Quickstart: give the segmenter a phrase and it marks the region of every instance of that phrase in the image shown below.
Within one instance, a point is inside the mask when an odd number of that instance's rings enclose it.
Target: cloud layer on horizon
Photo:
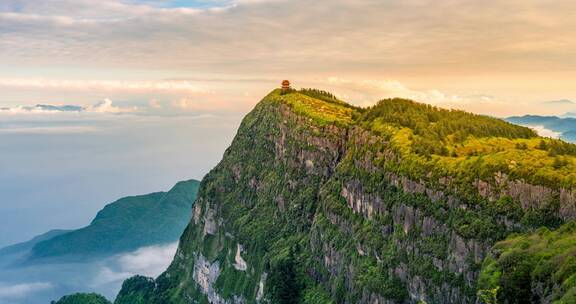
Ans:
[[[10,301],[19,299],[29,295],[32,293],[38,292],[53,288],[52,284],[48,282],[19,283],[17,284],[2,284],[0,281],[0,300],[3,303],[10,303]]]
[[[121,107],[114,105],[110,99],[104,99],[104,100],[93,105],[88,106],[70,105],[56,105],[38,104],[34,106],[26,106],[22,105],[9,107],[0,107],[0,114],[9,114],[13,115],[18,114],[44,114],[67,113],[75,112],[78,113],[82,112],[93,113],[112,113],[116,114],[123,113],[131,113],[139,110],[135,107]]]
[[[85,82],[79,81],[48,81],[44,84],[40,84],[35,80],[28,82],[19,80],[16,85],[0,79],[0,86],[32,89],[37,88],[58,88],[67,92],[82,94],[89,87],[100,83],[95,90],[100,90],[106,94],[121,98],[131,97],[126,92],[134,93],[138,101],[130,105],[118,106],[108,98],[104,98],[99,102],[91,105],[41,104],[32,105],[0,106],[0,114],[44,114],[67,113],[142,114],[213,113],[222,111],[246,113],[267,93],[265,90],[275,86],[274,81],[269,79],[249,79],[237,81],[224,78],[216,79],[173,80],[146,82],[153,85],[143,85],[136,82],[118,82],[96,81]],[[330,91],[343,100],[358,106],[369,106],[384,98],[405,98],[446,108],[461,109],[483,114],[503,117],[528,113],[538,113],[544,115],[561,115],[576,110],[574,103],[545,102],[531,103],[517,100],[514,107],[510,107],[510,101],[486,94],[474,94],[468,95],[450,94],[437,89],[414,89],[397,80],[387,79],[352,79],[332,76],[324,78],[315,78],[307,81],[307,87],[314,87]],[[226,92],[225,88],[234,86],[244,82],[248,92]],[[217,93],[218,87],[225,89]],[[108,83],[115,83],[111,87]]]

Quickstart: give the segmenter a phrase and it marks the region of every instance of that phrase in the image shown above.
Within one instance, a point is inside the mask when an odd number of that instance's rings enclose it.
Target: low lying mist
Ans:
[[[0,303],[7,304],[46,304],[58,299],[64,295],[77,292],[93,292],[100,293],[112,301],[120,289],[123,281],[132,276],[138,274],[152,277],[156,277],[166,269],[172,260],[177,248],[177,243],[144,247],[134,251],[90,262],[78,263],[69,263],[65,262],[24,266],[10,266],[12,261],[18,260],[18,256],[3,257],[0,263]]]

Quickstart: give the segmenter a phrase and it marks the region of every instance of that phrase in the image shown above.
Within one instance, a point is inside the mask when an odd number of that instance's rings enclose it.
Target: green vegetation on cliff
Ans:
[[[56,301],[52,301],[52,304],[113,304],[102,296],[94,293],[76,293],[76,294],[64,296],[60,300]]]
[[[283,94],[278,90],[272,92],[245,117],[234,140],[221,161],[202,181],[192,219],[180,240],[178,252],[168,270],[155,281],[134,289],[130,283],[119,293],[123,303],[129,303],[131,296],[152,303],[301,303],[474,303],[477,296],[477,280],[485,258],[494,244],[515,233],[528,233],[541,226],[553,229],[576,218],[576,195],[573,191],[575,158],[571,151],[574,146],[558,141],[538,137],[529,129],[488,117],[441,109],[401,99],[385,100],[370,108],[362,109],[348,105],[326,92],[308,89]]]
[[[383,124],[401,128],[409,128],[415,136],[421,137],[418,143],[423,151],[433,151],[438,153],[442,151],[434,151],[438,142],[446,142],[463,143],[469,136],[480,137],[532,138],[537,136],[533,130],[517,126],[498,119],[457,110],[447,110],[409,100],[396,98],[382,100],[365,111],[360,121],[373,129],[380,129]]]
[[[114,304],[148,304],[147,300],[153,295],[149,293],[154,290],[154,280],[152,279],[141,276],[135,276],[130,278],[123,282],[122,287],[123,292],[115,300]]]
[[[338,100],[332,95],[322,91],[307,89],[300,92],[295,92],[283,95],[276,89],[264,99],[270,102],[287,103],[297,113],[307,116],[319,125],[324,125],[333,123],[339,125],[348,125],[352,123],[352,119],[355,108],[343,102]]]
[[[472,182],[471,178],[491,179],[496,172],[504,173],[515,179],[523,179],[531,183],[541,184],[551,187],[565,187],[570,188],[576,185],[576,146],[558,140],[541,138],[531,129],[514,125],[498,119],[455,110],[446,110],[402,99],[387,99],[368,109],[358,121],[363,126],[379,133],[390,141],[394,149],[403,155],[403,162],[394,169],[403,174],[419,179],[430,173],[440,176],[453,176],[468,184]]]
[[[534,232],[520,235],[513,235],[503,241],[497,243],[493,248],[493,255],[485,260],[479,279],[480,294],[485,297],[485,302],[489,304],[489,299],[496,300],[496,303],[550,303],[561,304],[576,303],[576,222],[571,222],[554,231],[545,228],[541,228]]]
[[[332,94],[318,90],[306,89],[281,96],[276,90],[264,99],[283,102],[291,106],[295,112],[309,117],[321,125],[333,123],[342,126],[359,125],[378,133],[386,139],[391,141],[392,147],[403,155],[403,162],[394,169],[413,178],[421,178],[426,174],[432,172],[442,176],[454,176],[463,177],[469,183],[469,177],[492,178],[495,172],[507,173],[513,178],[524,179],[529,182],[554,187],[572,188],[576,183],[576,146],[559,140],[539,137],[533,130],[506,122],[498,119],[457,110],[447,110],[404,99],[385,99],[366,109],[351,106],[339,100]]]

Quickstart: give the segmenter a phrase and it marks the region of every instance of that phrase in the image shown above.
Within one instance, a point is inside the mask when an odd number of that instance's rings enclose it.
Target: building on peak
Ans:
[[[290,81],[288,80],[283,80],[282,83],[282,87],[281,85],[282,91],[282,93],[286,93],[287,92],[291,89],[290,85]]]

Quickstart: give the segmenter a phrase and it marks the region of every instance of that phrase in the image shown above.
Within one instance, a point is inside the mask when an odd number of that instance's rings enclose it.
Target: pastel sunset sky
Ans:
[[[430,1],[340,0],[320,1],[280,0],[98,0],[9,0],[0,2],[0,74],[1,106],[44,103],[89,105],[107,98],[120,106],[137,107],[144,111],[161,109],[173,111],[227,111],[246,112],[281,79],[288,78],[298,87],[318,87],[328,89],[355,104],[366,105],[385,97],[396,96],[498,116],[536,112],[554,112],[565,110],[540,107],[540,102],[562,99],[576,99],[576,34],[576,1],[537,1],[527,0],[491,1],[489,6],[482,1]]]

